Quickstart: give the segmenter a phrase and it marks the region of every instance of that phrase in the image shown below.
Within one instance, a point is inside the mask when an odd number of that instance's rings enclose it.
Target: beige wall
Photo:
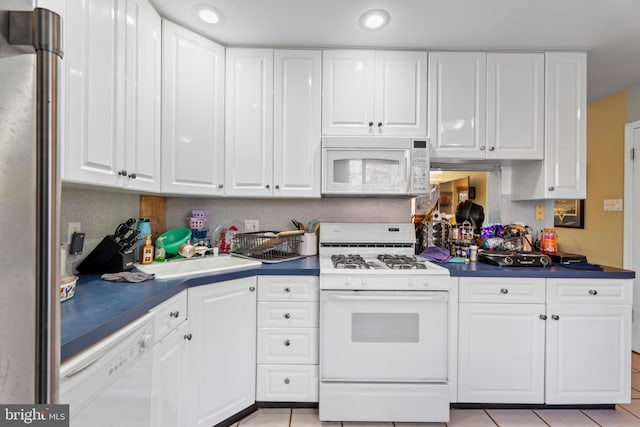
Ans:
[[[627,91],[623,91],[588,105],[587,112],[587,197],[585,201],[585,229],[558,228],[559,246],[561,251],[585,254],[589,262],[617,267],[622,267],[623,259],[623,211],[603,211],[603,199],[622,199],[624,192],[624,166],[623,162],[624,144],[624,126],[627,120]]]

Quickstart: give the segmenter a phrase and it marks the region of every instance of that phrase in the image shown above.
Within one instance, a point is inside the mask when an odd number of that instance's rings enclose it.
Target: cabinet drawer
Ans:
[[[155,341],[157,342],[165,336],[172,330],[184,321],[187,317],[187,291],[182,291],[182,292],[153,308],[150,310],[156,314],[154,322],[155,333]]]
[[[257,355],[257,362],[263,364],[318,364],[318,328],[284,328],[270,329],[258,328]]]
[[[315,276],[260,276],[258,279],[258,301],[319,301],[319,277]]]
[[[459,278],[459,302],[519,303],[545,303],[545,278]]]
[[[576,303],[599,304],[609,304],[632,305],[632,300],[633,280],[617,279],[547,279],[547,294],[549,303]]]
[[[319,374],[318,365],[258,365],[257,370],[256,401],[299,402],[318,402]]]
[[[259,328],[316,328],[320,325],[318,321],[319,315],[319,303],[315,302],[258,302],[258,318],[257,322]]]

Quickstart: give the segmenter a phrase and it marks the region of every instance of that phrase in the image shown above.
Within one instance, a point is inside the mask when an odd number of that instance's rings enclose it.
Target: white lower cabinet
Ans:
[[[257,377],[256,400],[267,402],[318,402],[318,373],[319,278],[315,276],[260,276],[258,280]]]
[[[546,386],[546,404],[607,404],[630,402],[632,280],[568,279],[549,279],[547,283],[548,297],[547,313]]]
[[[183,393],[185,418],[183,426],[212,426],[241,411],[255,403],[256,355],[256,276],[188,288],[189,332],[190,338],[187,353],[187,386]]]
[[[631,339],[631,300],[632,280],[586,279],[469,278],[460,278],[458,378],[458,403],[586,404],[611,404],[630,402]]]
[[[189,326],[187,320],[187,292],[184,291],[155,307],[151,311],[156,313],[154,321],[154,331],[156,339],[153,350],[152,396],[151,425],[155,427],[172,427],[183,425],[184,413],[184,391],[189,385],[185,382],[188,366],[186,355],[188,347],[188,340],[184,338],[188,334]]]

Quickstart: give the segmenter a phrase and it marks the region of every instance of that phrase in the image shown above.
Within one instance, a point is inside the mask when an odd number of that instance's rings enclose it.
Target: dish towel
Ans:
[[[118,273],[105,273],[100,277],[104,280],[110,281],[125,282],[130,282],[134,283],[141,282],[152,279],[156,276],[153,274],[149,274],[141,272],[120,272]]]
[[[435,246],[429,246],[419,255],[429,260],[440,263],[447,263],[451,258],[450,252],[446,249],[441,247]]]

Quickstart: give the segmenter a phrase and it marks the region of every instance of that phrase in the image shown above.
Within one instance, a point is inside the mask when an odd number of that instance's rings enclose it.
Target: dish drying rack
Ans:
[[[258,260],[268,263],[272,263],[302,258],[297,252],[301,239],[301,235],[305,232],[302,230],[294,230],[282,232],[267,231],[243,233],[236,234],[234,238],[234,245],[231,251],[232,255]]]

